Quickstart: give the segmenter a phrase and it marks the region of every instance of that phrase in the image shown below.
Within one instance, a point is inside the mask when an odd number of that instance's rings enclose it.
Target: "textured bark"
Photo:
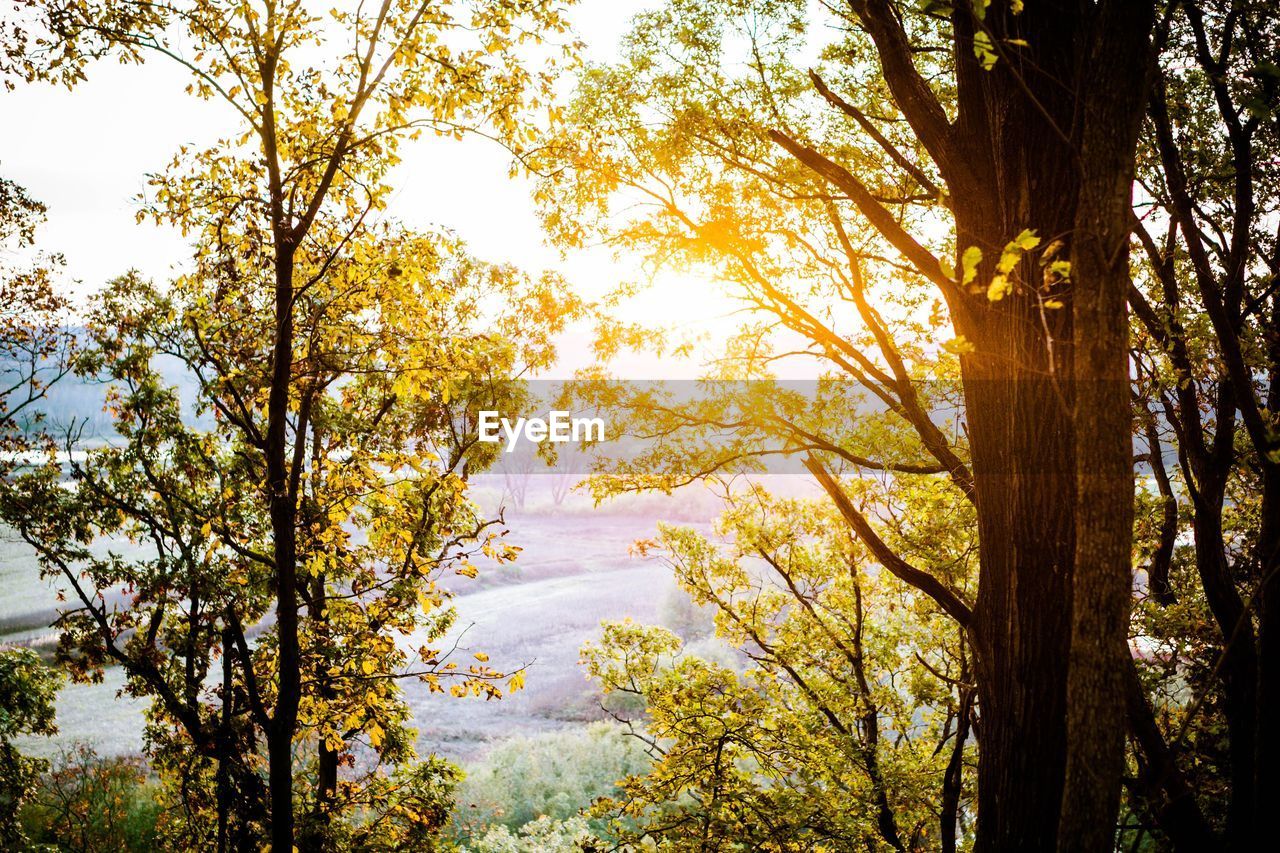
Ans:
[[[958,115],[949,123],[914,67],[900,22],[886,2],[854,3],[877,48],[892,95],[946,181],[957,230],[957,254],[974,245],[985,253],[976,281],[989,282],[1002,247],[1026,228],[1043,240],[1015,271],[1022,286],[1000,301],[944,289],[957,328],[976,348],[962,362],[980,539],[979,591],[972,621],[981,730],[976,850],[1050,850],[1060,845],[1096,850],[1109,846],[1120,787],[1124,709],[1119,683],[1128,603],[1132,489],[1130,415],[1124,345],[1129,201],[1152,7],[1148,2],[1028,4],[1016,15],[1007,3],[991,3],[980,22],[965,3],[953,11]],[[1053,282],[1051,295],[1068,307],[1046,311],[1039,297],[1043,261],[1071,258],[1078,266],[1070,282]],[[1003,51],[992,69],[981,69],[972,49],[979,27],[998,45],[1017,40],[1022,49]],[[1072,611],[1075,594],[1084,595],[1085,609]],[[1076,372],[1089,383],[1082,393]]]
[[[1058,827],[1058,850],[1106,850],[1113,846],[1124,760],[1125,674],[1130,664],[1127,642],[1133,538],[1133,487],[1127,299],[1130,284],[1128,251],[1135,158],[1149,65],[1148,45],[1155,12],[1149,4],[1113,0],[1098,7],[1093,49],[1082,58],[1086,64],[1079,117],[1081,132],[1081,184],[1071,251],[1073,286],[1077,506],[1070,656],[1067,689],[1067,757],[1063,804]]]
[[[961,328],[976,350],[963,360],[966,407],[977,492],[980,545],[979,590],[974,623],[981,737],[978,776],[977,850],[1051,850],[1055,845],[1066,755],[1066,676],[1070,631],[1070,574],[1074,563],[1076,494],[1071,382],[1072,313],[1066,309],[1042,313],[1036,301],[1021,290],[994,303],[975,293],[969,330]],[[961,110],[970,132],[965,144],[978,175],[952,188],[959,250],[977,245],[987,258],[976,280],[990,282],[1000,248],[1024,229],[1034,230],[1047,245],[1070,238],[1079,179],[1078,162],[1067,132],[1074,112],[1073,95],[1058,81],[1073,80],[1083,25],[1078,9],[1031,4],[1018,17],[1004,17],[1001,36],[1026,40],[1026,62],[1013,56],[986,72],[961,62]],[[1039,267],[1029,258],[1015,271],[1021,282],[1039,285]],[[971,21],[957,20],[962,50]]]
[[[267,483],[275,569],[277,656],[277,698],[267,737],[272,849],[289,851],[294,847],[293,782],[293,744],[300,698],[300,669],[296,534],[297,500],[289,478],[287,421],[292,377],[293,339],[293,275],[292,238],[283,238],[278,250],[275,287],[275,331],[266,441]]]
[[[1262,518],[1257,557],[1260,582],[1258,595],[1259,603],[1257,710],[1253,718],[1257,724],[1254,790],[1254,842],[1273,836],[1274,811],[1280,800],[1280,470],[1271,466],[1263,472]]]

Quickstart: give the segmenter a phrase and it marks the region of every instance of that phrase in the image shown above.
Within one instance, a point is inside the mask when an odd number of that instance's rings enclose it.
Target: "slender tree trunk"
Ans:
[[[229,629],[222,632],[222,671],[221,720],[218,736],[218,749],[216,778],[217,828],[217,848],[220,853],[226,853],[229,849],[229,819],[232,806],[230,768],[228,763],[233,752],[231,746],[234,691],[232,641]]]
[[[1177,853],[1196,853],[1217,848],[1219,841],[1206,820],[1193,792],[1182,773],[1156,721],[1132,658],[1126,668],[1124,689],[1130,728],[1146,762],[1138,777],[1151,814],[1159,827],[1168,837]]]
[[[1207,603],[1224,640],[1219,676],[1228,731],[1231,788],[1227,819],[1227,839],[1232,846],[1244,844],[1253,821],[1255,739],[1259,666],[1254,632],[1249,613],[1234,584],[1226,555],[1222,520],[1225,472],[1206,472],[1198,484],[1198,494],[1193,497],[1193,531],[1197,567]]]
[[[957,715],[957,727],[950,757],[944,774],[940,815],[940,840],[943,853],[955,853],[957,846],[958,820],[961,794],[963,790],[964,752],[969,733],[973,697],[971,691],[966,688],[961,690]]]
[[[303,851],[321,851],[328,836],[336,801],[339,752],[330,748],[326,741],[320,740],[317,749],[317,774],[315,786],[315,805],[305,836],[300,831],[299,848]],[[327,642],[326,575],[320,571],[312,581],[308,605],[308,616],[318,635],[316,639],[322,643]],[[326,671],[327,666],[321,654],[311,676],[317,683],[317,691],[321,699],[328,701],[334,699],[336,694],[331,680]]]
[[[290,482],[287,424],[292,376],[293,334],[293,266],[292,243],[280,240],[277,251],[275,291],[275,338],[272,357],[266,442],[266,458],[276,580],[276,623],[278,650],[277,699],[267,738],[271,806],[272,850],[292,851],[294,838],[292,748],[300,698],[300,655],[299,651],[296,534],[296,496]]]

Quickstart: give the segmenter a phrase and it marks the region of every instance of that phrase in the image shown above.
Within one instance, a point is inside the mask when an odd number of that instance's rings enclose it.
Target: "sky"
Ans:
[[[183,92],[189,78],[176,64],[158,58],[140,66],[123,66],[108,60],[90,66],[88,80],[70,91],[39,83],[0,93],[0,112],[8,129],[0,134],[0,172],[48,206],[47,221],[38,234],[38,249],[65,255],[71,292],[83,296],[130,268],[162,282],[189,254],[188,245],[175,230],[135,222],[138,195],[146,188],[146,173],[161,170],[182,143],[203,143],[227,132],[236,118],[225,104],[193,98]],[[640,275],[638,257],[617,258],[599,248],[563,254],[545,241],[535,213],[528,181],[508,178],[509,155],[494,143],[473,136],[458,140],[427,137],[405,144],[390,213],[410,227],[449,227],[466,241],[472,253],[490,262],[511,262],[534,274],[548,268],[562,272],[580,294],[590,299]],[[630,320],[671,327],[684,334],[721,331],[732,324],[733,304],[715,283],[697,275],[667,271],[655,279],[653,288],[632,303]],[[571,13],[575,30],[586,45],[588,60],[608,60],[626,31],[633,14],[655,3],[636,0],[581,0]],[[566,377],[589,362],[587,329],[578,329],[561,342],[561,361],[551,376]],[[668,373],[696,376],[697,365],[674,368],[656,357],[637,356],[618,370],[628,378],[664,378]]]

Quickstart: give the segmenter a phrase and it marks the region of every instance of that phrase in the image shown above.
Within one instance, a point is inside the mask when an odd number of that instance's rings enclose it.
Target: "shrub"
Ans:
[[[113,853],[117,851],[148,851],[156,848],[156,825],[160,810],[156,795],[156,786],[149,781],[143,761],[136,757],[101,757],[88,744],[78,744],[61,752],[54,762],[52,770],[42,776],[34,793],[22,811],[22,822],[32,841],[82,853]]]
[[[592,834],[587,820],[579,817],[558,821],[544,816],[526,825],[514,833],[506,827],[501,825],[488,828],[480,838],[461,848],[464,853],[590,853],[606,849],[605,845]]]
[[[567,731],[509,739],[496,746],[483,761],[470,769],[456,796],[454,815],[454,833],[462,839],[483,838],[483,829],[497,824],[516,831],[543,816],[557,821],[575,817],[596,798],[616,792],[618,781],[628,775],[647,771],[651,762],[639,740],[629,736],[623,727],[602,722]]]
[[[28,649],[0,650],[0,849],[15,850],[24,848],[29,842],[17,817],[39,775],[47,766],[45,761],[22,755],[10,742],[13,737],[25,734],[51,735],[56,732],[54,699],[60,683],[58,675],[40,661],[36,653]]]

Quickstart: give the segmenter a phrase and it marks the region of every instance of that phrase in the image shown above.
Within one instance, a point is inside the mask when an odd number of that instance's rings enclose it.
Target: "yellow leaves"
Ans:
[[[930,329],[939,329],[945,325],[947,321],[947,316],[944,305],[941,300],[935,299],[931,303],[928,321]]]
[[[1014,292],[1014,272],[1026,253],[1037,247],[1041,241],[1033,230],[1025,229],[1012,240],[1007,243],[997,261],[994,275],[986,290],[986,297],[991,302],[998,302]],[[976,264],[971,268],[966,266],[966,276],[963,282],[966,286],[971,283],[976,272]],[[982,258],[979,250],[977,257]],[[966,256],[970,253],[967,249]]]
[[[975,352],[975,347],[964,335],[957,335],[955,338],[942,344],[943,349],[956,355],[961,355]]]
[[[998,55],[991,37],[984,31],[980,30],[973,35],[973,52],[983,70],[989,70],[994,67],[998,59]]]
[[[962,275],[961,284],[967,286],[971,284],[976,277],[979,265],[982,263],[983,255],[981,249],[976,246],[971,246],[966,248],[962,254]]]
[[[994,277],[987,291],[987,299],[992,302],[999,301],[1012,291],[1012,286],[1007,276],[1000,273]]]
[[[311,577],[317,577],[324,572],[329,561],[328,556],[322,552],[314,554],[303,562],[303,571]]]
[[[521,690],[525,685],[525,674],[523,670],[519,670],[511,675],[507,682],[507,687],[509,691],[513,692]]]
[[[534,2],[519,26],[481,24],[462,53],[443,47],[459,13],[450,3],[432,7],[420,18],[395,12],[376,29],[384,44],[371,46],[379,63],[394,49],[395,63],[368,98],[355,99],[347,28],[365,45],[375,32],[370,8],[346,8],[334,27],[320,28],[315,7],[305,14],[281,11],[267,28],[225,22],[189,32],[193,95],[223,95],[242,112],[209,145],[184,148],[148,186],[138,221],[154,218],[194,236],[192,273],[175,284],[179,317],[157,305],[156,324],[195,326],[217,364],[209,393],[235,405],[214,415],[216,476],[203,469],[192,474],[193,501],[210,517],[183,518],[180,528],[222,539],[208,566],[247,625],[256,624],[271,602],[270,571],[226,547],[271,554],[271,535],[256,458],[232,462],[236,442],[263,425],[271,390],[262,370],[273,341],[270,292],[261,279],[281,251],[268,200],[305,211],[333,155],[341,160],[308,232],[293,246],[296,280],[310,282],[297,299],[298,340],[287,391],[291,417],[298,417],[304,383],[324,384],[323,417],[315,413],[316,454],[309,441],[301,489],[308,510],[297,526],[300,579],[330,592],[324,607],[302,613],[299,628],[306,672],[300,716],[312,737],[336,750],[345,748],[342,731],[366,733],[374,749],[402,745],[397,676],[407,669],[406,637],[437,644],[456,618],[432,580],[433,572],[478,576],[475,564],[454,558],[453,541],[475,542],[485,526],[458,472],[472,465],[453,458],[453,443],[436,441],[473,401],[478,376],[504,381],[551,336],[558,304],[531,310],[523,294],[535,287],[522,273],[477,262],[449,235],[417,234],[367,211],[384,209],[404,127],[446,117],[465,127],[489,117],[509,138],[524,132],[522,107],[542,109],[520,90],[539,86],[513,53],[523,28],[549,18]],[[489,670],[484,652],[474,653],[475,665],[444,665],[432,650],[425,682],[437,693],[453,678],[455,696],[490,692],[503,675]],[[359,144],[345,157],[336,142],[360,103]],[[265,684],[279,662],[277,648],[266,642],[253,653]],[[280,57],[268,81],[252,60],[267,40]],[[264,154],[261,109],[272,105],[278,144]],[[243,23],[261,14],[245,5],[232,11]],[[206,38],[226,39],[230,51],[211,50]],[[488,326],[494,311],[516,331]],[[560,106],[545,106],[549,122],[562,121]],[[284,187],[270,185],[267,174],[283,175]],[[427,448],[449,447],[443,461]],[[514,550],[497,548],[496,557],[508,560]],[[323,696],[316,683],[340,688]]]
[[[1014,246],[1023,251],[1029,251],[1039,245],[1040,239],[1032,229],[1024,229],[1008,246]]]

